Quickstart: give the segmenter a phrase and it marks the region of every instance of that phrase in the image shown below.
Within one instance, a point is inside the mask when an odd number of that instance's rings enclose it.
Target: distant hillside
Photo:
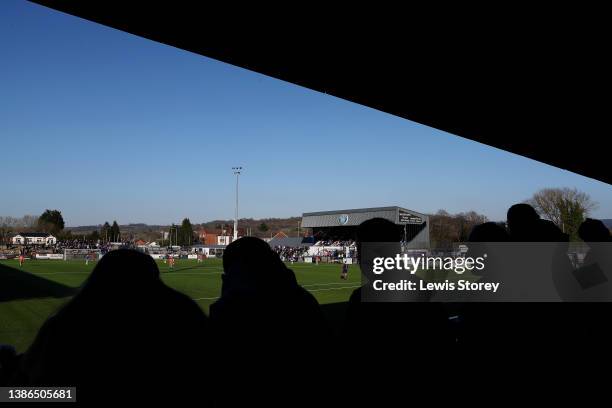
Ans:
[[[120,230],[123,232],[133,233],[145,231],[159,231],[164,228],[168,229],[168,226],[154,225],[149,225],[140,223],[138,224],[134,224],[120,225]],[[81,226],[71,227],[66,227],[65,230],[71,232],[76,235],[86,234],[90,233],[94,231],[100,231],[102,227],[102,224],[98,225]]]
[[[240,219],[239,224],[240,232],[244,231],[248,234],[262,238],[268,238],[281,231],[291,237],[297,236],[298,232],[298,225],[301,221],[301,217],[290,217],[288,218]],[[140,223],[132,224],[120,225],[121,233],[138,239],[142,239],[148,241],[159,239],[162,231],[168,231],[170,225],[151,225]],[[203,228],[210,231],[220,230],[223,226],[229,230],[233,227],[233,220],[215,220],[206,222],[193,224],[194,231]],[[65,229],[75,235],[85,235],[89,234],[95,230],[100,231],[102,225],[92,225],[88,226],[68,227]],[[608,228],[612,229],[612,219],[603,219],[601,220]],[[432,215],[432,225],[441,225],[439,220],[434,222],[441,214]],[[432,231],[432,239],[436,241],[436,231],[434,227]],[[303,236],[307,232],[300,228],[300,235]],[[262,224],[265,224],[266,230],[259,229]],[[444,230],[452,230],[446,224]]]
[[[245,231],[251,235],[263,238],[271,236],[281,231],[290,236],[297,236],[298,229],[298,225],[301,221],[301,217],[292,217],[288,218],[239,219],[239,227],[241,231]],[[142,239],[148,241],[159,239],[161,231],[167,231],[171,225],[150,225],[142,223],[119,225],[122,235],[126,234],[131,235],[137,239]],[[193,228],[195,232],[200,228],[211,230],[220,230],[224,225],[229,231],[233,226],[233,220],[214,220],[203,223],[193,223]],[[101,230],[102,224],[98,225],[94,225],[70,227],[66,227],[65,230],[70,232],[74,235],[86,235]],[[304,231],[300,229],[300,234],[303,235]],[[265,223],[263,230],[259,228]]]
[[[137,239],[141,239],[147,241],[152,241],[161,238],[161,231],[167,231],[169,226],[155,225],[150,225],[140,223],[136,224],[119,225],[122,236]],[[64,231],[70,231],[72,235],[80,236],[83,235],[87,235],[95,231],[101,232],[102,224],[96,225],[70,227],[66,227]]]
[[[301,217],[292,217],[288,218],[275,218],[253,219],[251,218],[239,220],[239,229],[244,230],[251,235],[263,238],[268,237],[268,238],[281,231],[290,236],[297,236],[298,232],[298,226],[301,222]],[[200,224],[199,224],[193,229],[201,228],[215,230],[220,229],[224,225],[228,228],[233,227],[233,220],[216,220]],[[300,235],[304,235],[304,231],[300,229]],[[265,224],[264,230],[259,229]]]

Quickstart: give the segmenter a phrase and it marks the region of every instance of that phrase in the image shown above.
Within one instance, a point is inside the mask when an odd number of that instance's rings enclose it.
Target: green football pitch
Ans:
[[[44,320],[69,299],[87,277],[93,268],[94,263],[85,266],[85,261],[27,260],[21,268],[17,260],[0,260],[0,344],[12,344],[20,352],[25,350],[31,342]],[[207,312],[210,305],[220,295],[222,266],[220,259],[207,259],[202,263],[192,260],[177,260],[173,270],[159,260],[158,265],[164,282],[171,287],[191,297]],[[353,290],[360,285],[360,275],[357,265],[350,266],[349,280],[340,280],[341,265],[335,264],[315,264],[296,263],[288,265],[295,273],[300,284],[314,295],[321,305],[347,301]]]

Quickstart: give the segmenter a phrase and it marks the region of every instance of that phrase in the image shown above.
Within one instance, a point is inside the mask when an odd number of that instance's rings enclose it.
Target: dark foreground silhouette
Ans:
[[[123,400],[181,400],[195,397],[204,404],[211,395],[208,378],[214,370],[214,360],[211,355],[209,324],[207,317],[191,299],[165,285],[159,278],[159,271],[153,259],[147,255],[131,250],[118,250],[109,253],[100,260],[79,292],[42,326],[32,345],[22,357],[13,383],[23,385],[72,385],[77,387],[78,401]]]
[[[363,301],[363,287],[354,291],[347,306],[334,305],[331,317],[347,311],[339,334],[334,336],[316,299],[298,284],[295,274],[263,240],[246,237],[231,243],[224,253],[221,298],[210,307],[210,320],[192,300],[163,284],[157,266],[150,256],[131,250],[117,250],[104,255],[78,293],[44,323],[29,350],[19,357],[11,347],[0,347],[0,381],[8,385],[76,385],[79,402],[191,402],[199,406],[344,405],[384,404],[388,397],[408,400],[405,390],[453,402],[467,390],[478,390],[477,398],[504,390],[508,382],[500,372],[520,368],[522,384],[537,383],[537,374],[528,367],[553,368],[564,374],[577,362],[605,361],[612,338],[608,330],[612,314],[610,303],[375,303]],[[547,242],[559,244],[546,261],[568,274],[567,237],[553,223],[541,219],[529,205],[519,203],[508,210],[508,228],[488,222],[473,228],[470,242]],[[358,226],[356,239],[360,258],[367,243],[382,242],[400,244],[401,230],[385,219],[371,219]],[[586,220],[578,232],[591,249],[584,263],[609,268],[599,243],[610,241],[609,231],[597,220]],[[364,276],[368,280],[367,260],[359,258]]]
[[[491,366],[501,364],[508,368],[516,366],[521,367],[536,362],[544,368],[561,364],[565,369],[577,363],[586,363],[599,355],[612,342],[612,335],[608,325],[612,319],[612,305],[606,302],[598,303],[548,303],[523,302],[519,303],[474,303],[461,305],[461,324],[458,338],[460,349],[468,353],[489,353],[497,357],[493,360],[480,359],[473,361]],[[520,262],[538,262],[551,266],[554,274],[561,274],[563,279],[573,279],[573,269],[567,254],[568,236],[550,221],[541,219],[531,206],[522,203],[514,205],[508,210],[507,219],[508,230],[492,223],[483,224],[474,228],[469,238],[469,242],[545,242],[556,250],[551,253],[543,254],[544,259],[521,260],[519,253],[516,260],[503,258],[502,262],[515,262],[520,273]],[[584,233],[583,239],[588,242],[589,232],[594,231],[592,236],[602,239],[610,235],[598,225],[594,227],[592,221],[586,220],[580,228]],[[550,273],[550,267],[542,269],[541,273]]]
[[[406,352],[403,356],[408,360],[417,360],[422,357],[432,358],[432,351],[448,350],[454,343],[447,311],[441,303],[374,303],[362,302],[363,286],[354,291],[350,298],[346,322],[344,329],[344,341],[349,342],[353,339],[360,339],[355,344],[359,348],[365,343],[378,344],[378,339],[385,338],[385,347],[398,347]],[[382,218],[374,218],[364,222],[357,228],[357,251],[362,257],[364,252],[363,247],[369,243],[381,242],[398,244],[397,251],[401,240],[401,232],[394,223]],[[364,260],[360,259],[360,265],[365,278],[369,279]]]
[[[223,392],[220,401],[223,405],[236,405],[258,403],[284,405],[288,403],[287,394],[302,394],[301,401],[319,398],[328,383],[325,379],[325,371],[321,369],[328,362],[326,350],[330,349],[330,331],[322,311],[313,295],[298,285],[294,272],[288,269],[266,242],[254,237],[245,237],[231,243],[224,253],[221,298],[210,306],[211,323],[217,337],[221,359],[220,377],[235,379],[219,388]],[[304,393],[305,384],[318,390],[313,393]],[[236,385],[241,392],[236,392]]]
[[[580,237],[590,248],[583,262],[586,267],[596,265],[600,268],[610,270],[612,267],[609,262],[610,256],[608,252],[609,246],[605,244],[611,242],[612,238],[608,229],[602,222],[603,221],[587,218],[581,225],[578,232]]]
[[[264,240],[252,237],[244,237],[230,244],[224,252],[221,297],[210,308],[211,321],[219,337],[226,342],[248,338],[251,343],[264,347],[280,341],[284,344],[307,343],[329,335],[329,329],[315,297],[299,285],[293,271],[286,267],[277,255]]]

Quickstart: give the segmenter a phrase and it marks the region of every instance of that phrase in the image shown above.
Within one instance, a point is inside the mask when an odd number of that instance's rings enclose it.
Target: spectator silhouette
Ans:
[[[287,267],[265,241],[254,237],[245,237],[231,243],[224,252],[221,297],[210,308],[211,321],[221,337],[230,339],[236,336],[257,334],[257,340],[265,343],[269,339],[288,341],[306,341],[312,338],[320,338],[328,329],[323,315],[315,298],[298,284],[294,272]]]
[[[536,225],[540,217],[533,207],[525,203],[519,203],[510,207],[507,213],[507,224],[510,235],[510,240],[513,242],[529,242],[534,238],[533,235],[536,228]]]
[[[413,365],[419,359],[428,360],[430,364],[438,353],[448,354],[448,347],[454,343],[446,309],[441,303],[417,302],[392,303],[388,302],[361,302],[367,287],[363,286],[354,291],[350,297],[344,331],[345,342],[359,340],[355,345],[360,347],[357,351],[362,351],[362,347],[383,344],[386,350],[403,350],[396,361],[399,365],[404,363]],[[386,219],[374,218],[361,223],[357,229],[357,248],[360,265],[365,279],[369,279],[368,274],[369,266],[364,254],[364,243],[398,243],[392,253],[400,250],[401,228]],[[387,363],[382,359],[373,358],[366,361],[361,361],[362,364],[374,364],[376,370]]]
[[[610,244],[611,240],[610,232],[602,221],[588,218],[580,225],[578,232],[580,237],[590,248],[584,259],[583,265],[587,267],[592,265],[596,265],[604,272],[612,272]]]
[[[473,227],[468,237],[469,246],[469,250],[466,255],[473,258],[482,257],[486,257],[485,268],[483,271],[474,270],[473,275],[490,275],[486,272],[498,267],[501,263],[508,261],[503,259],[503,249],[500,243],[506,243],[510,241],[510,237],[506,229],[502,226],[493,222],[486,222]]]
[[[610,233],[606,226],[601,221],[588,218],[580,225],[578,232],[581,239],[589,246],[589,250],[584,259],[580,268],[575,271],[574,274],[582,289],[588,292],[590,296],[595,296],[600,300],[604,300],[608,301],[612,300],[612,294],[609,283],[612,279],[612,254],[610,242]]]
[[[22,385],[49,385],[76,386],[78,401],[117,401],[121,399],[135,401],[186,400],[191,398],[204,405],[212,399],[206,374],[212,369],[212,362],[205,357],[210,351],[209,326],[207,318],[198,305],[186,296],[166,286],[160,279],[157,265],[151,257],[136,251],[123,249],[110,252],[100,260],[77,294],[55,314],[44,323],[31,346],[23,356],[16,381]]]
[[[474,243],[478,242],[482,243],[493,242],[499,243],[502,242],[507,242],[511,239],[509,235],[505,228],[496,223],[492,222],[487,222],[474,226],[467,240]]]
[[[514,328],[521,323],[516,321],[517,317],[507,304],[494,302],[483,303],[475,302],[467,302],[457,305],[460,311],[459,338],[459,343],[462,348],[472,351],[485,352],[489,349],[496,349],[506,342],[510,342],[510,337],[517,334]],[[487,222],[473,227],[468,238],[470,249],[468,255],[472,257],[483,256],[486,252],[487,258],[484,271],[477,273],[483,275],[483,280],[497,282],[502,281],[501,277],[495,276],[501,264],[507,260],[503,259],[503,249],[495,244],[511,241],[507,230],[494,222]],[[517,212],[513,211],[513,213],[509,218],[514,216]]]
[[[575,356],[589,354],[589,341],[593,345],[605,343],[610,337],[604,334],[606,324],[601,311],[609,312],[602,305],[584,303],[573,305],[543,301],[533,302],[471,304],[465,305],[463,316],[464,323],[460,338],[462,347],[483,353],[492,352],[497,356],[496,365],[503,361],[509,365],[522,364],[536,359],[542,364],[558,360],[557,350],[562,350],[567,362]],[[506,255],[504,260],[519,277],[522,286],[527,292],[533,287],[556,289],[551,284],[554,280],[556,287],[562,287],[571,275],[572,269],[567,253],[570,238],[550,221],[541,219],[532,207],[526,204],[516,204],[509,209],[507,219],[511,245],[514,249],[511,256]],[[482,230],[473,233],[470,239],[479,241],[495,239],[498,234],[481,234]],[[564,294],[558,291],[556,295],[564,299]],[[585,333],[595,334],[597,340],[592,336],[584,336]],[[529,243],[521,246],[517,242]]]
[[[567,254],[569,243],[569,236],[563,232],[550,220],[541,219],[535,210],[528,204],[523,203],[513,205],[507,212],[507,221],[511,242],[523,242],[540,243],[533,245],[516,247],[516,249],[529,262],[524,262],[517,258],[509,261],[516,263],[516,271],[513,275],[517,276],[524,291],[529,291],[536,287],[541,301],[558,300],[559,295],[563,298],[564,294],[560,293],[560,288],[568,286],[563,282],[571,275],[572,266]]]
[[[580,225],[578,231],[579,237],[585,242],[589,243],[598,242],[609,242],[611,237],[609,229],[605,225],[602,221],[594,219],[588,218]]]
[[[293,271],[286,267],[279,257],[265,241],[254,237],[243,237],[231,243],[224,252],[221,296],[210,308],[211,323],[217,334],[222,362],[219,378],[234,378],[222,391],[222,404],[230,406],[246,404],[269,404],[278,402],[273,398],[280,398],[279,403],[286,404],[283,393],[303,393],[304,383],[314,384],[322,378],[319,365],[312,365],[314,361],[325,360],[324,348],[329,348],[328,328],[323,314],[314,296],[299,285]]]
[[[19,362],[19,358],[14,347],[10,345],[0,344],[0,386],[4,386],[10,383]]]

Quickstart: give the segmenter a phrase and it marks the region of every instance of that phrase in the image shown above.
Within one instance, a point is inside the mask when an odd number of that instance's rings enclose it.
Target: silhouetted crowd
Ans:
[[[293,271],[278,256],[292,256],[290,249],[273,249],[259,238],[245,237],[229,244],[224,253],[221,293],[206,315],[196,301],[164,284],[155,261],[144,253],[123,249],[110,252],[100,260],[77,294],[43,324],[28,351],[18,356],[8,347],[0,348],[2,383],[18,385],[76,385],[79,401],[197,401],[199,405],[232,406],[247,403],[254,406],[314,404],[344,401],[352,383],[363,386],[354,390],[353,398],[360,404],[375,380],[385,379],[385,389],[393,392],[395,382],[412,389],[424,384],[432,386],[456,378],[454,370],[477,364],[472,357],[479,353],[488,357],[476,361],[515,364],[535,361],[544,365],[551,345],[564,347],[564,355],[588,357],[595,347],[608,347],[612,338],[601,328],[609,322],[608,308],[568,309],[565,304],[503,303],[448,304],[438,303],[362,303],[360,287],[353,292],[347,305],[326,305],[325,313],[312,294],[300,286]],[[471,242],[564,242],[569,238],[553,224],[541,218],[527,204],[518,204],[508,210],[507,229],[494,223],[480,224],[470,234]],[[366,221],[357,228],[357,253],[364,242],[401,242],[401,237],[394,223],[380,218]],[[610,242],[610,233],[601,222],[588,219],[580,226],[580,236],[587,242]],[[492,378],[484,371],[468,379],[480,387]],[[588,335],[588,342],[576,341]],[[588,343],[589,349],[575,349]]]

